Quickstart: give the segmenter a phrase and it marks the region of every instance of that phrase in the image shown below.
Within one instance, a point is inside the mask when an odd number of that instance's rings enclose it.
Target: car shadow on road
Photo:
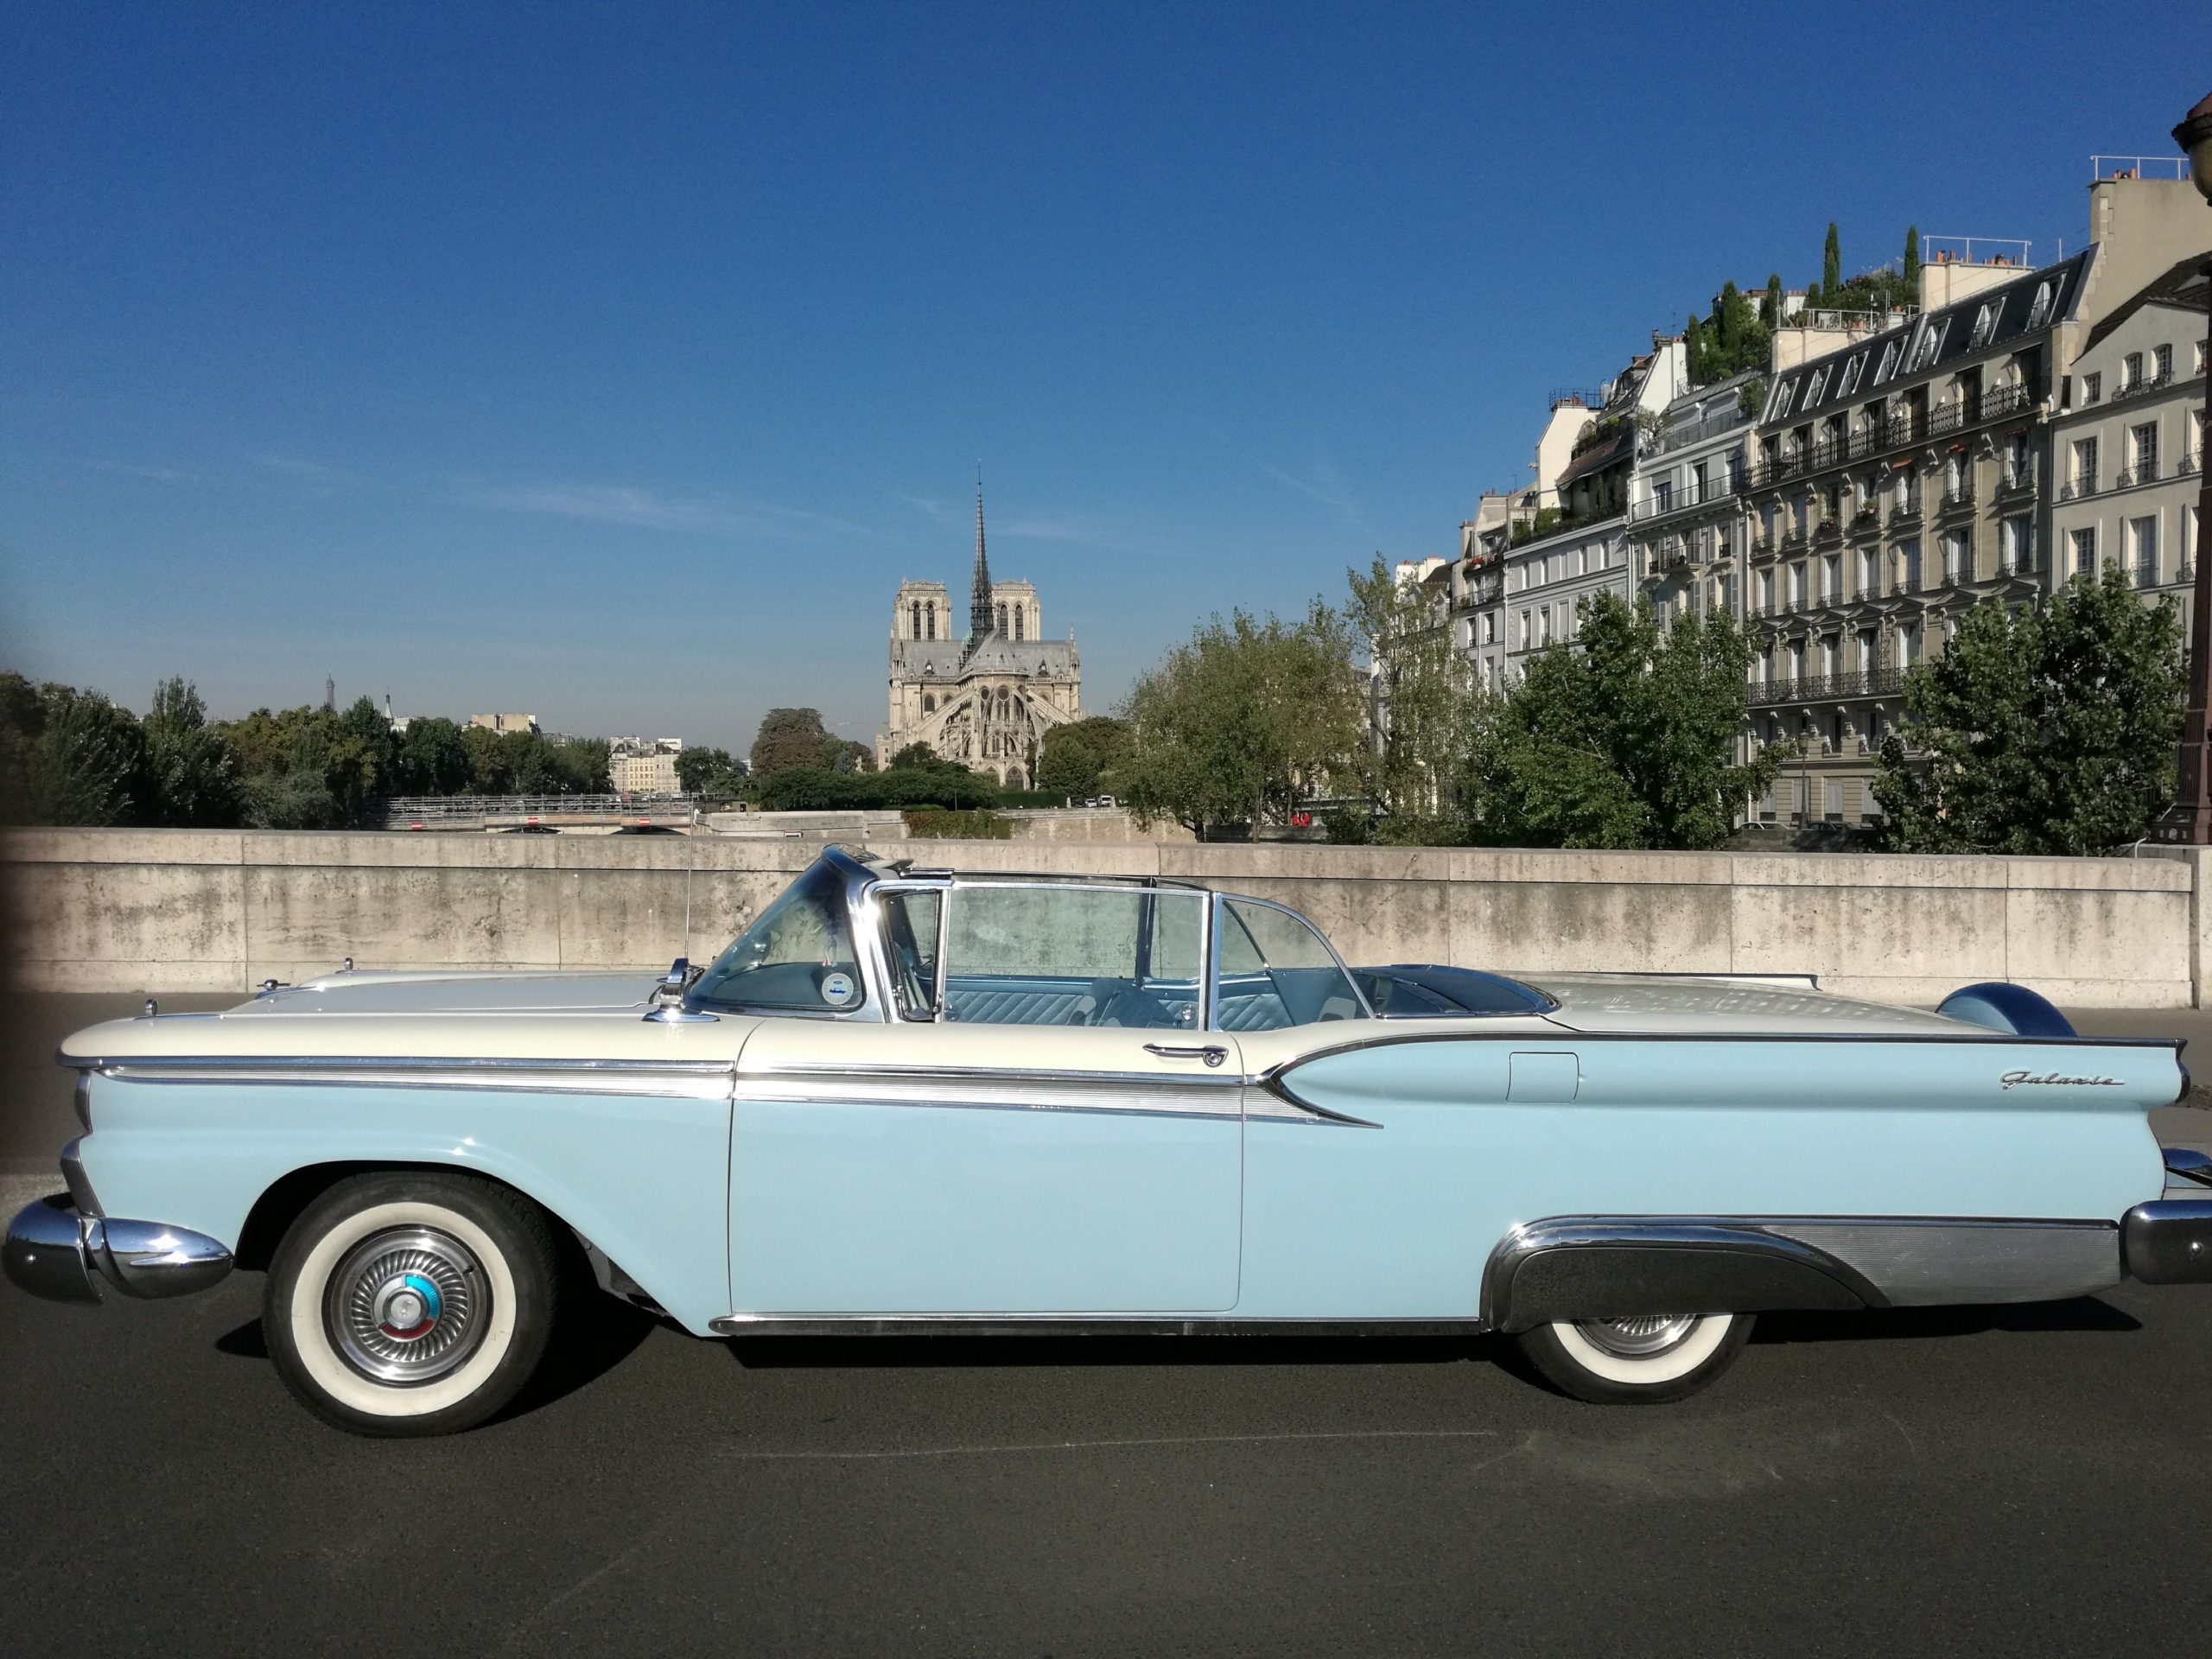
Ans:
[[[623,1363],[664,1321],[625,1302],[595,1294],[579,1300],[565,1313],[550,1343],[545,1357],[520,1394],[498,1417],[502,1420],[529,1414],[575,1393]],[[222,1334],[213,1344],[219,1353],[232,1357],[266,1361],[270,1356],[262,1319],[257,1317]]]
[[[2133,1332],[2143,1329],[2141,1322],[2121,1309],[2094,1297],[2080,1297],[2062,1301],[1877,1309],[1848,1312],[1772,1313],[1759,1316],[1750,1341],[1773,1344],[1921,1339],[1974,1335],[1990,1332]]]

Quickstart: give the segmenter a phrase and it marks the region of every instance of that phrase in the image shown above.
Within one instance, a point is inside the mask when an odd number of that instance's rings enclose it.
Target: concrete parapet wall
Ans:
[[[1841,992],[1924,1004],[1976,980],[2012,978],[2075,1006],[2172,1007],[2198,1003],[2211,941],[2201,895],[2212,871],[2206,855],[2099,860],[1771,854],[1666,854],[1071,841],[899,842],[883,849],[926,866],[1173,877],[1281,899],[1308,913],[1355,962],[1428,961],[1523,971],[1810,972]],[[330,969],[345,957],[378,969],[664,967],[676,956],[711,957],[817,853],[818,842],[735,838],[427,836],[372,832],[20,830],[0,833],[10,926],[7,977],[25,989],[225,990]]]

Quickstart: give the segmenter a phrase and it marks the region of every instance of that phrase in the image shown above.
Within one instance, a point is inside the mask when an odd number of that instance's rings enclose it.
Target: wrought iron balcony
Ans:
[[[1942,494],[1942,507],[1947,511],[1962,507],[1970,507],[1974,504],[1975,493],[1973,480],[1969,477],[1945,488]]]
[[[2182,475],[2194,474],[2201,469],[2202,463],[2202,448],[2184,452],[2177,462],[2177,473]]]
[[[1753,683],[1747,687],[1746,704],[1752,707],[1768,707],[1784,703],[1887,694],[1897,690],[1902,683],[1903,670],[1889,667],[1821,676],[1808,676]]]
[[[1630,515],[1630,522],[1642,522],[1712,505],[1733,498],[1739,493],[1734,484],[1726,480],[1707,480],[1702,486],[1694,481],[1682,488],[1673,489],[1631,506]]]

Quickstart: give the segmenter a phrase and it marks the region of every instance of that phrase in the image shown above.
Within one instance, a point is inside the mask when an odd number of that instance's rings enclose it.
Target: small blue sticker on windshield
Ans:
[[[823,1000],[833,1006],[842,1007],[853,1001],[856,995],[856,987],[851,976],[842,971],[834,971],[823,977],[820,988]]]

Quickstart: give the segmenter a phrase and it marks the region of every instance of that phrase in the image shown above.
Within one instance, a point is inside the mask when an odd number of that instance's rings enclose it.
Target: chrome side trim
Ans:
[[[738,1069],[740,1085],[754,1077],[810,1077],[842,1078],[867,1076],[909,1077],[931,1081],[999,1080],[1113,1084],[1172,1089],[1233,1089],[1250,1081],[1249,1077],[1217,1072],[1180,1072],[1061,1070],[1040,1067],[995,1067],[914,1064],[876,1068],[856,1066],[848,1063],[793,1060],[778,1063],[773,1068],[755,1071]]]
[[[1243,1116],[1243,1091],[1234,1078],[1224,1080],[1109,1074],[1083,1076],[1049,1073],[995,1074],[983,1071],[801,1071],[740,1073],[734,1095],[736,1101],[846,1105],[886,1105],[928,1109],[1060,1111],[1236,1120]]]
[[[2145,1038],[2036,1038],[1988,1033],[1861,1033],[1779,1032],[1770,1033],[1592,1032],[1580,1030],[1550,1020],[1563,1034],[1560,1040],[1579,1043],[1662,1043],[1812,1045],[1953,1045],[1977,1046],[2142,1049],[2158,1048],[2180,1052],[2187,1039]],[[1448,1042],[1528,1042],[1530,1033],[1526,1030],[1503,1032],[1467,1029],[1446,1032],[1406,1032],[1354,1039],[1312,1051],[1280,1062],[1255,1076],[1254,1081],[1268,1085],[1301,1066],[1322,1059],[1382,1047]],[[1467,1015],[1469,1021],[1498,1017]]]
[[[1091,1336],[1228,1336],[1231,1335],[1461,1337],[1479,1333],[1479,1320],[1445,1319],[1257,1319],[1218,1315],[1178,1318],[1154,1315],[978,1314],[783,1314],[734,1313],[711,1321],[709,1328],[720,1336],[804,1337],[933,1336],[1038,1338]]]
[[[726,1099],[734,1067],[727,1061],[531,1060],[499,1058],[213,1056],[133,1058],[91,1062],[103,1076],[124,1081],[163,1084],[221,1084],[241,1086],[302,1084],[404,1089],[467,1090]]]

